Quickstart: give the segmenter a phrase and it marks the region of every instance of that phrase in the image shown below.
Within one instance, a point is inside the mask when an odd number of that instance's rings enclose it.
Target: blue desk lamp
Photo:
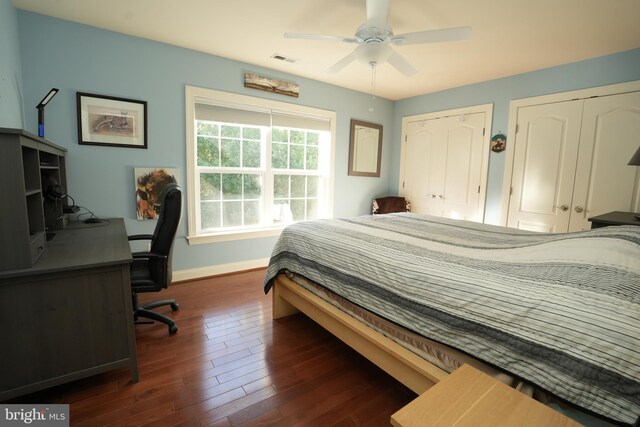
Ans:
[[[44,108],[53,97],[60,91],[56,88],[52,88],[49,92],[40,102],[37,106],[38,114],[38,136],[44,138]]]

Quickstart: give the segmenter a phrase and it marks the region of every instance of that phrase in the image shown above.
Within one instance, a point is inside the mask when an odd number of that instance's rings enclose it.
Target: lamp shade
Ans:
[[[636,166],[640,166],[640,146],[628,163],[628,165]]]
[[[37,106],[36,108],[40,109],[41,108],[47,105],[48,102],[58,93],[59,89],[55,88],[52,88],[49,92],[40,102]]]

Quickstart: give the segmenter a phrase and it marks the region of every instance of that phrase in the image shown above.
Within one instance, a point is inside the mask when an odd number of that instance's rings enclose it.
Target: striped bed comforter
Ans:
[[[568,234],[545,234],[407,213],[297,223],[285,228],[274,249],[265,279],[265,292],[269,291],[275,275],[284,270],[294,272],[324,286],[345,298],[415,332],[465,352],[483,361],[494,365],[578,406],[622,424],[634,425],[640,417],[640,227],[629,226],[609,227]]]

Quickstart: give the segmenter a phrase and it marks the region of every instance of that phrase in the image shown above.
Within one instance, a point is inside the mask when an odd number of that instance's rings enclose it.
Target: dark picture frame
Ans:
[[[77,92],[77,108],[78,142],[83,145],[95,145],[147,149],[147,102],[139,100]]]
[[[353,119],[351,121],[348,175],[353,176],[380,177],[382,146],[383,126],[378,124],[370,123]]]

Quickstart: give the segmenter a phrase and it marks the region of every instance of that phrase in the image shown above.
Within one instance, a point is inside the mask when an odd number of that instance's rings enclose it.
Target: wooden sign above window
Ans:
[[[244,86],[246,87],[294,97],[299,97],[299,85],[295,83],[278,80],[246,72],[248,73],[244,73]]]

